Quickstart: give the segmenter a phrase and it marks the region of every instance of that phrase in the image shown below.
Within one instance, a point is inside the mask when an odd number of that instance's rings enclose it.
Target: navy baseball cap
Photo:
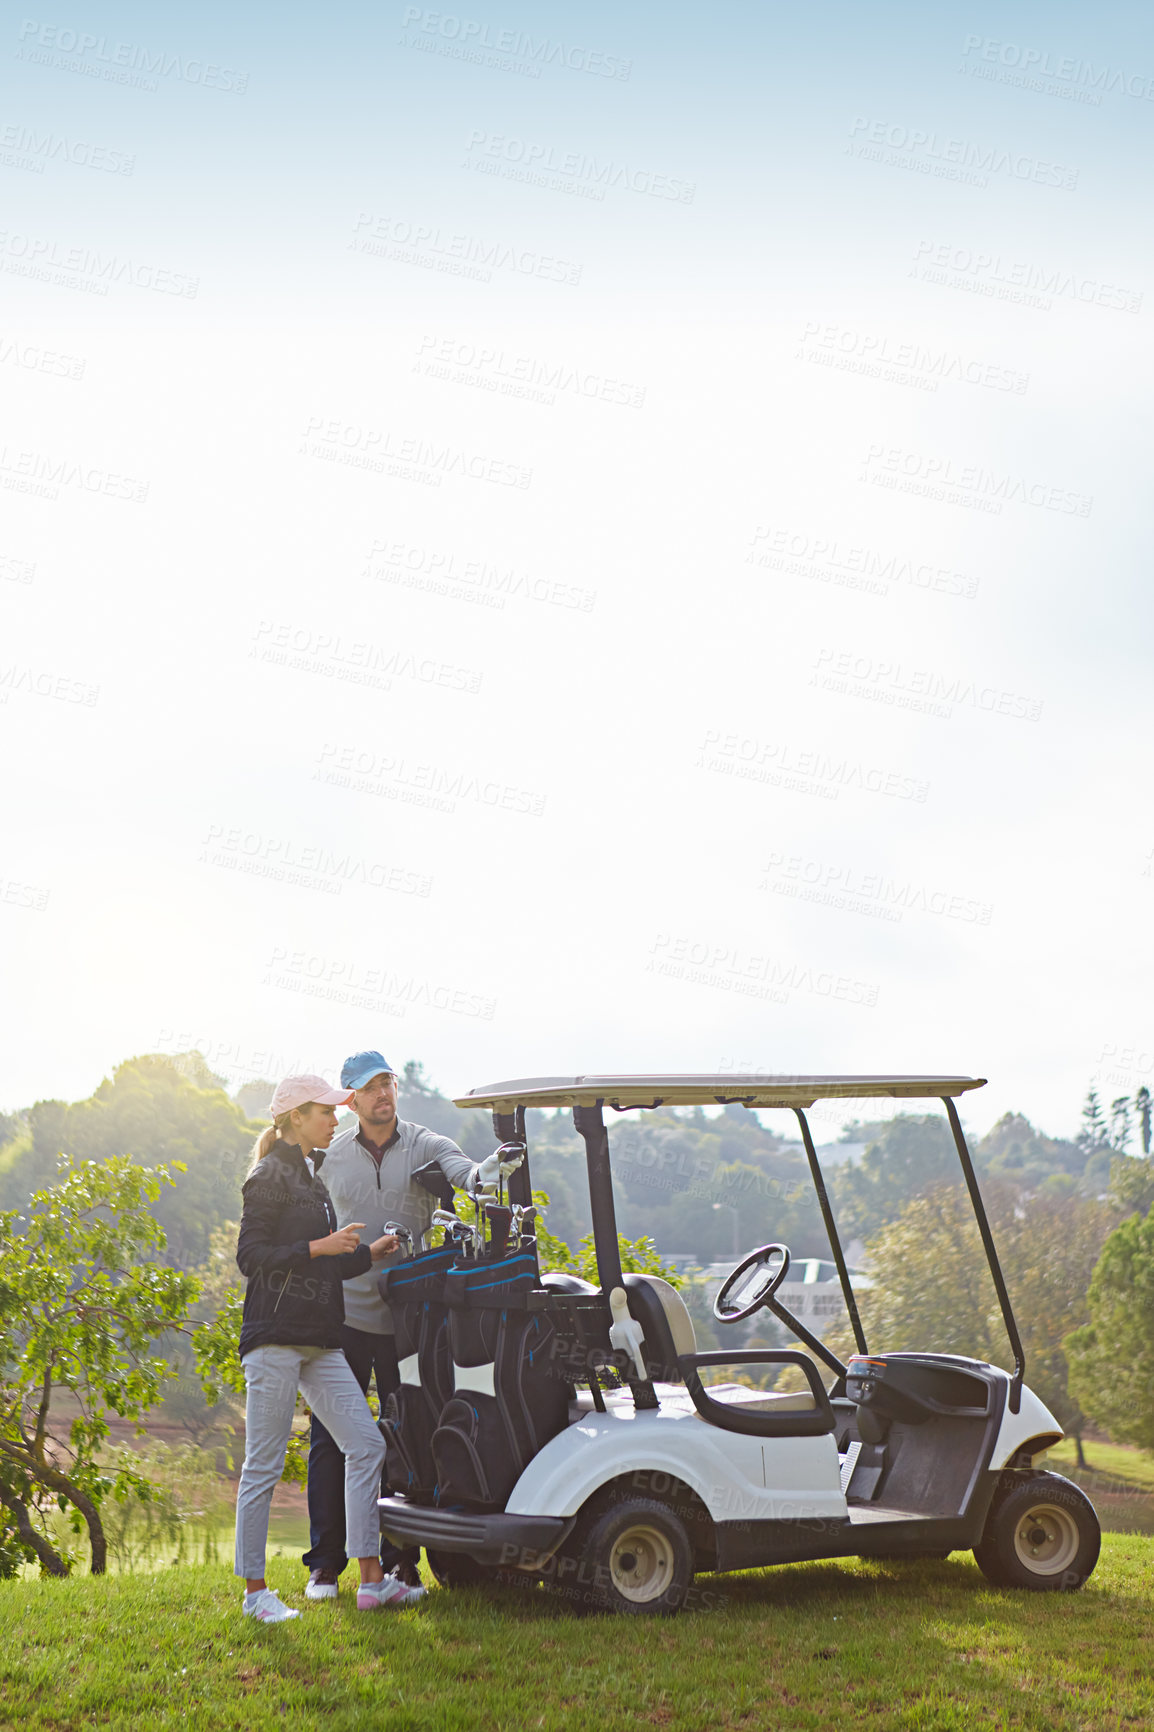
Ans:
[[[341,1071],[341,1087],[348,1089],[360,1089],[374,1077],[382,1073],[396,1074],[380,1052],[370,1050],[358,1052],[345,1060]]]

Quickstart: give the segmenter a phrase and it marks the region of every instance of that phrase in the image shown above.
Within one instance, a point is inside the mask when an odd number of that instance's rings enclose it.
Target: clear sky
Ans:
[[[234,1083],[302,1067],[330,1072],[354,1047],[419,1058],[449,1093],[507,1075],[588,1070],[961,1071],[991,1079],[967,1107],[977,1130],[1014,1106],[1054,1133],[1072,1133],[1090,1079],[1108,1099],[1154,1081],[1150,943],[1154,842],[1150,797],[1150,195],[1154,22],[1138,5],[528,6],[135,7],[70,5],[2,22],[0,729],[5,752],[0,914],[6,1017],[0,1105],[87,1094],[125,1056],[197,1045]]]

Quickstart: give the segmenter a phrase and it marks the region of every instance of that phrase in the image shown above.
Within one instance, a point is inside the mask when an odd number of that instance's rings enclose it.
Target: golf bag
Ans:
[[[457,1253],[449,1247],[424,1252],[382,1273],[377,1285],[391,1308],[402,1381],[384,1400],[380,1425],[386,1441],[386,1478],[389,1489],[419,1502],[431,1502],[436,1481],[431,1441],[441,1411],[452,1394],[453,1384],[447,1308],[443,1302],[444,1281]]]
[[[546,1311],[526,1309],[525,1296],[540,1285],[535,1251],[521,1250],[498,1261],[458,1265],[445,1277],[444,1292],[449,1311],[448,1332],[453,1362],[454,1392],[443,1408],[430,1443],[436,1468],[436,1500],[439,1505],[465,1504],[475,1509],[500,1510],[528,1461],[567,1424],[570,1387],[550,1351],[555,1331]]]

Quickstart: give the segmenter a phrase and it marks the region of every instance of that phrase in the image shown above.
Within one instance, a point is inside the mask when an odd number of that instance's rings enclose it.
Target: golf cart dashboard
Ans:
[[[890,1419],[916,1425],[935,1417],[980,1417],[990,1413],[992,1367],[983,1362],[946,1356],[896,1353],[883,1355],[854,1355],[847,1364],[846,1395],[852,1401]]]

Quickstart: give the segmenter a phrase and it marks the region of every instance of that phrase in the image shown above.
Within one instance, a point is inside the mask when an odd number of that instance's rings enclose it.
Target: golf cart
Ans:
[[[1022,1346],[954,1100],[985,1079],[919,1076],[784,1077],[730,1075],[602,1075],[521,1079],[471,1091],[456,1105],[491,1109],[509,1192],[482,1205],[488,1228],[455,1227],[442,1246],[419,1251],[381,1276],[381,1290],[393,1308],[403,1383],[384,1408],[389,1496],[381,1498],[381,1528],[398,1545],[423,1546],[442,1584],[540,1578],[578,1605],[633,1614],[671,1613],[692,1602],[694,1574],[834,1557],[943,1557],[953,1550],[972,1550],[985,1577],[1000,1585],[1055,1591],[1080,1588],[1096,1564],[1101,1536],[1093,1507],[1074,1484],[1033,1464],[1063,1433],[1059,1423],[1025,1384]],[[730,1103],[795,1112],[857,1350],[844,1362],[776,1298],[791,1263],[786,1245],[764,1244],[740,1260],[716,1296],[715,1317],[730,1326],[767,1310],[804,1346],[698,1352],[690,1313],[676,1289],[656,1275],[622,1273],[605,1112]],[[941,1099],[948,1118],[1012,1351],[1014,1372],[955,1354],[874,1351],[867,1345],[806,1112],[818,1099]],[[599,1285],[538,1269],[524,1120],[531,1107],[570,1108],[585,1149]],[[786,1366],[797,1388],[766,1388]]]

